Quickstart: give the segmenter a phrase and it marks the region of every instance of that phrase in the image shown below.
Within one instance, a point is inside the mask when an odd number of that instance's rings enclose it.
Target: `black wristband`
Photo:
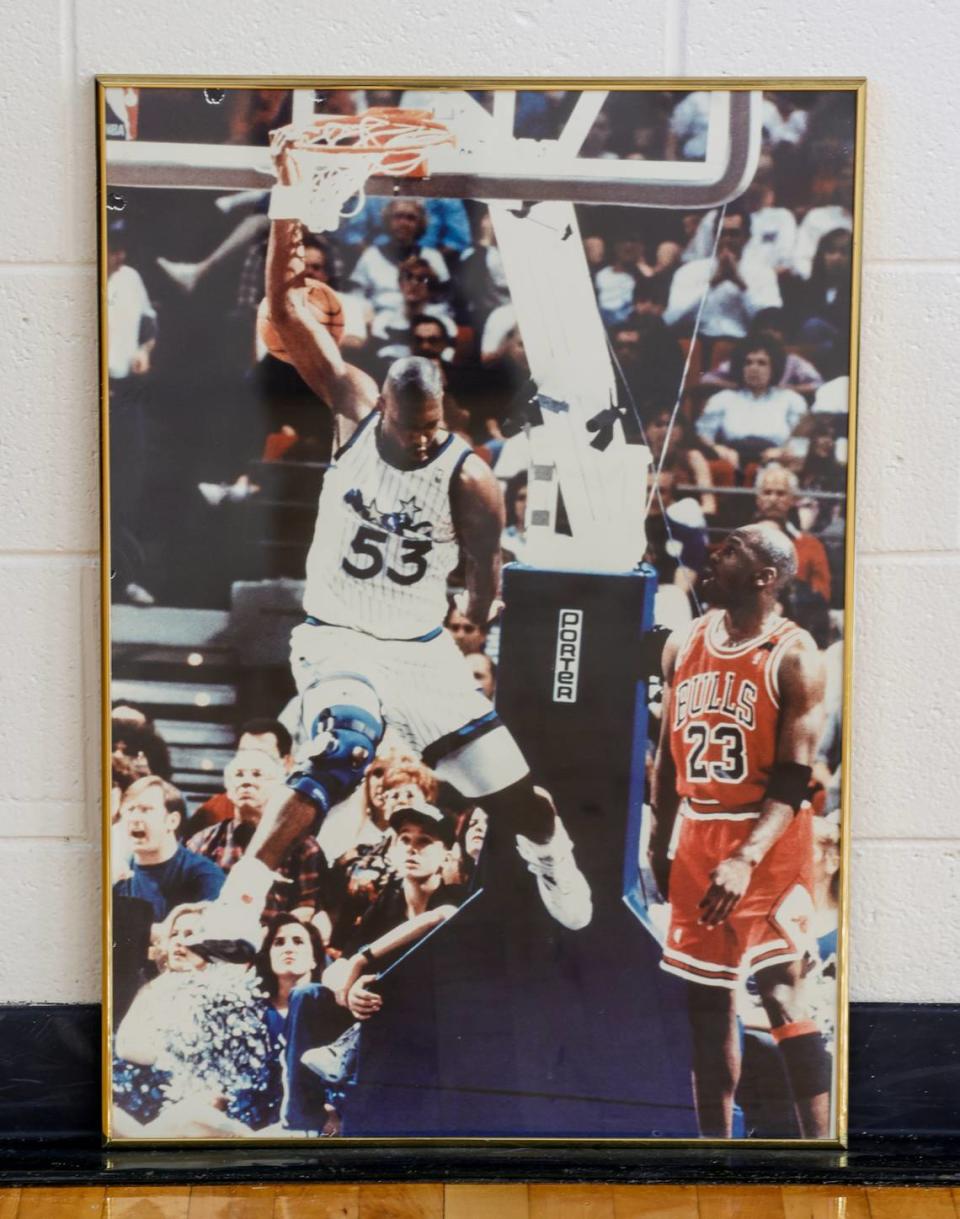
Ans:
[[[369,943],[360,947],[357,951],[357,955],[363,955],[369,965],[373,965],[376,961],[377,957]]]
[[[796,813],[807,800],[812,772],[811,767],[793,762],[777,762],[772,768],[765,794],[766,798],[788,804]]]

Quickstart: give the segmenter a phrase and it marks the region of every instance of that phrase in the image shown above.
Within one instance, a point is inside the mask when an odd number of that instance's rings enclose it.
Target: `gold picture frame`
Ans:
[[[103,1130],[111,1142],[845,1146],[847,1134],[852,608],[865,83],[862,79],[500,79],[101,77],[97,81],[102,507],[104,965]],[[451,404],[468,403],[443,418],[452,436],[456,420],[487,461],[506,453],[506,397],[511,399],[517,436],[552,433],[552,449],[533,440],[513,475],[530,464],[526,529],[515,515],[497,707],[541,783],[544,772],[592,891],[592,918],[583,930],[559,930],[540,912],[535,882],[516,861],[512,832],[495,831],[479,863],[467,859],[466,826],[486,793],[421,787],[398,811],[449,849],[448,825],[457,831],[438,884],[456,886],[472,876],[457,911],[389,946],[381,1010],[350,1009],[362,1031],[355,1076],[292,1084],[304,1047],[285,1012],[264,1016],[279,994],[247,985],[253,970],[212,957],[184,985],[169,967],[171,952],[201,960],[178,940],[170,909],[201,905],[194,932],[208,945],[217,939],[202,878],[167,875],[172,850],[154,836],[179,835],[188,816],[228,868],[246,851],[232,840],[212,842],[215,827],[243,822],[235,800],[223,821],[196,820],[219,790],[213,782],[244,721],[278,717],[279,697],[294,694],[277,641],[299,612],[298,564],[302,573],[317,490],[336,429],[315,426],[303,397],[317,387],[295,329],[270,332],[263,258],[279,259],[275,237],[323,193],[340,190],[342,226],[355,225],[350,244],[338,229],[321,243],[327,275],[373,250],[390,278],[401,260],[415,258],[427,291],[414,302],[394,299],[372,271],[338,324],[346,327],[345,353],[380,384],[392,357],[413,350],[397,319],[434,320]],[[750,642],[780,659],[807,646],[788,624],[800,622],[821,658],[829,646],[833,737],[820,737],[771,778],[764,802],[739,803],[733,821],[792,804],[817,827],[818,904],[790,910],[791,932],[774,920],[775,936],[729,949],[740,954],[732,966],[676,948],[673,974],[686,971],[691,995],[728,995],[737,1038],[747,1038],[748,1083],[735,1096],[730,1138],[716,1136],[687,1079],[690,1055],[678,983],[655,968],[671,915],[644,869],[652,822],[644,771],[656,752],[646,717],[650,687],[658,687],[664,638],[650,629],[666,610],[680,635],[720,534],[742,527],[754,511],[752,488],[772,465],[787,483],[788,507],[770,512],[777,532],[814,538],[813,582],[830,568],[822,591],[792,584],[786,605],[778,587],[770,611]],[[420,646],[413,626],[385,637],[387,613],[414,624],[406,589],[434,575],[402,513],[360,496],[364,525],[352,541],[357,597],[368,597],[372,615],[381,577],[404,591],[368,629],[378,640]],[[388,860],[375,880],[330,879],[345,857],[333,832],[310,864],[285,876],[295,887],[309,871],[314,903],[297,914],[321,928],[328,963],[369,953],[365,977],[382,964],[373,938],[361,947],[329,917],[319,893],[356,913],[357,889],[384,893],[398,865]],[[758,394],[774,395],[779,350],[794,357],[796,377],[810,367],[829,393],[797,380],[775,407],[791,419],[781,438],[760,437],[731,420],[749,389],[747,341],[758,341],[751,319],[766,309],[787,341],[754,349],[769,352],[767,374]],[[806,1010],[782,1009],[783,1038],[772,1037],[769,993],[747,995],[739,961],[808,961],[827,1004],[828,1038]],[[759,772],[711,737],[687,737],[687,785],[724,783],[745,791]],[[645,377],[670,341],[680,358],[674,401],[642,400],[625,362],[631,338],[655,335]],[[391,212],[381,199],[417,200],[417,215],[439,232],[446,232],[436,266],[415,239],[389,236],[386,257],[375,228]],[[625,491],[648,427],[668,415],[655,480],[628,504]],[[217,1092],[216,1073],[245,1046],[273,1045],[277,1070],[268,1078],[245,1065]],[[807,1078],[830,1072],[826,1125],[813,1137],[803,1134]],[[407,93],[386,131],[356,122],[371,94]],[[351,1024],[293,1003],[308,1038],[313,1022],[338,1032],[317,1045],[345,1049]],[[764,215],[763,242],[744,253],[752,220],[744,219],[739,252],[725,256],[727,217]],[[729,409],[712,437],[697,429],[713,374]],[[373,176],[346,197],[344,146],[369,152]],[[706,915],[729,928],[757,884],[713,899]],[[295,153],[278,190],[269,132],[288,125]],[[450,509],[452,492],[435,508],[429,538],[454,519],[453,545],[465,545],[461,508]],[[679,269],[703,264],[705,278],[685,305],[670,300]],[[655,605],[657,566],[695,573]],[[119,1007],[139,1003],[137,1027],[120,1042],[133,1057],[118,1061]],[[594,804],[581,786],[584,760],[610,772]],[[667,465],[678,422],[701,457]],[[494,308],[514,309],[489,352],[481,336]],[[769,680],[771,734],[784,744],[776,669]],[[273,774],[255,823],[266,824],[283,802]],[[581,706],[571,735],[551,717],[567,697]],[[437,441],[408,458],[407,473],[441,459]],[[411,149],[416,164],[402,183],[389,151]],[[141,814],[120,813],[121,795],[139,780]],[[507,1037],[506,1068],[476,1057]],[[817,280],[831,251],[824,238],[838,238],[839,270]],[[336,805],[358,797],[342,785],[312,798]],[[450,933],[463,934],[474,967],[461,969]],[[143,777],[177,776],[187,801]],[[294,774],[311,776],[308,726]],[[422,146],[425,130],[434,119],[452,139]],[[397,846],[373,821],[380,862]],[[529,665],[546,675],[543,691],[530,701]],[[356,632],[307,607],[319,629]],[[440,206],[471,199],[442,230]],[[443,760],[465,748],[435,730]],[[587,372],[616,388],[596,403]],[[167,735],[173,756],[155,761],[153,737]],[[331,147],[300,155],[308,129]],[[378,417],[369,461],[386,460]],[[476,742],[504,730],[499,718],[465,740]],[[660,323],[629,330],[644,304]],[[822,960],[799,941],[834,941]],[[577,438],[557,432],[553,418],[568,415]],[[267,1033],[243,1024],[252,1003]],[[776,843],[747,861],[751,878]],[[534,978],[533,999],[518,997],[523,977]],[[137,272],[122,288],[113,277],[122,266]],[[372,1029],[387,1022],[397,1051]],[[822,436],[828,460],[807,460]],[[366,988],[356,970],[348,988],[356,998]],[[389,1006],[406,1013],[407,1024],[390,1024]],[[590,686],[594,656],[605,693]],[[504,355],[511,334],[527,351]],[[469,624],[471,600],[452,608]],[[810,885],[791,879],[779,898]],[[544,740],[557,731],[558,762]],[[389,557],[396,531],[401,565]],[[757,285],[773,283],[780,305]],[[157,1050],[159,1031],[169,1021],[167,1041]],[[725,462],[732,486],[717,483]],[[734,704],[715,713],[735,721]],[[725,647],[732,657],[739,645],[733,634]]]

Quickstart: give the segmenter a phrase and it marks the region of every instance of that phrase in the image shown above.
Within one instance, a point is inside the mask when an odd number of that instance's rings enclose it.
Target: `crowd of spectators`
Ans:
[[[188,947],[194,929],[264,817],[273,816],[297,752],[299,724],[284,711],[240,726],[221,793],[190,809],[172,784],[169,753],[147,716],[135,707],[114,710],[115,1099],[121,1124],[138,1133],[339,1132],[359,1026],[380,1010],[375,974],[455,910],[475,880],[486,815],[441,786],[424,764],[387,738],[359,789],[284,861],[264,912],[265,943],[254,965],[210,963]],[[673,597],[664,601],[664,621],[675,626],[700,609],[696,588],[715,541],[732,526],[766,519],[794,539],[799,571],[782,609],[810,630],[836,670],[842,631],[851,278],[853,112],[843,96],[807,92],[765,96],[763,149],[757,178],[743,198],[709,213],[578,206],[580,227],[617,378],[626,438],[649,446],[653,460],[646,488],[649,559]],[[113,596],[127,602],[225,606],[229,587],[200,588],[213,517],[255,505],[264,465],[290,469],[330,459],[330,418],[288,365],[268,353],[257,330],[269,226],[262,194],[202,203],[204,247],[190,244],[176,209],[159,210],[145,191],[110,232],[111,427],[115,549],[124,529],[133,536]],[[479,202],[372,198],[335,233],[308,239],[309,275],[338,289],[344,304],[346,357],[380,378],[393,358],[412,352],[437,362],[444,373],[446,426],[466,438],[501,478],[506,501],[505,560],[524,560],[528,544],[526,459],[509,440],[518,411],[535,392],[489,213]],[[704,157],[708,94],[613,94],[589,136],[583,155],[694,159]],[[446,623],[479,690],[495,694],[499,637],[462,617],[452,596]],[[561,130],[575,98],[559,91],[519,95],[517,133],[543,139]],[[817,771],[823,812],[838,807],[840,683],[835,680]],[[284,113],[250,104],[229,130],[265,133]],[[364,99],[337,91],[324,103],[348,114],[364,104],[407,100],[376,93]],[[155,122],[153,138],[192,138],[140,109],[140,131]],[[258,573],[241,552],[227,553],[230,580]],[[233,1070],[226,1084],[210,1061],[229,1044]],[[140,505],[148,494],[163,505],[142,533]],[[183,522],[181,535],[166,537],[158,521]],[[114,331],[126,352],[114,365]],[[184,345],[206,359],[186,360]],[[138,272],[126,262],[135,246]]]
[[[111,846],[114,940],[114,1096],[120,1131],[150,1136],[297,1132],[338,1133],[360,1022],[375,1016],[383,1001],[375,989],[376,975],[456,910],[474,884],[486,829],[486,813],[439,783],[434,773],[387,735],[356,794],[334,808],[317,833],[292,847],[278,869],[262,915],[264,941],[253,964],[214,962],[196,952],[207,904],[216,900],[231,868],[242,858],[262,818],[273,816],[289,790],[283,783],[298,743],[281,720],[256,719],[239,727],[236,752],[222,774],[224,790],[189,811],[183,794],[158,772],[170,767],[163,741],[142,709],[120,704],[113,709],[113,789]],[[230,1038],[230,1070],[220,1073],[225,1038]],[[482,651],[474,653],[487,661],[483,680],[491,682],[493,668]]]

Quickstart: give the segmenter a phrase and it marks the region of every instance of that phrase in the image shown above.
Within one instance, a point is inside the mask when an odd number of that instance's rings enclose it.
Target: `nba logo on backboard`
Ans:
[[[556,657],[555,664],[553,701],[558,702],[573,703],[577,702],[579,662],[583,614],[581,610],[569,609],[561,609],[559,613]]]

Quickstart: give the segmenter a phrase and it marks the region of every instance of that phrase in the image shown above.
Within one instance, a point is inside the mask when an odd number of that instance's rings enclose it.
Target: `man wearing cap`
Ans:
[[[325,1118],[317,1093],[316,1076],[334,1086],[355,1048],[355,1040],[344,1043],[344,1035],[354,1021],[367,1020],[382,1008],[382,996],[368,988],[378,974],[411,945],[453,914],[466,895],[465,886],[443,884],[443,866],[455,839],[455,823],[439,809],[420,798],[394,810],[388,822],[396,837],[389,854],[396,874],[358,924],[343,957],[324,972],[321,982],[298,987],[290,997],[286,1054],[287,1096],[284,1118],[287,1128],[301,1130],[321,1129]]]
[[[397,837],[389,853],[396,876],[386,887],[361,920],[357,931],[365,941],[371,941],[401,922],[442,906],[458,906],[466,895],[463,886],[444,885],[442,878],[443,865],[455,839],[455,825],[451,818],[423,799],[409,802],[391,813],[389,824]]]

